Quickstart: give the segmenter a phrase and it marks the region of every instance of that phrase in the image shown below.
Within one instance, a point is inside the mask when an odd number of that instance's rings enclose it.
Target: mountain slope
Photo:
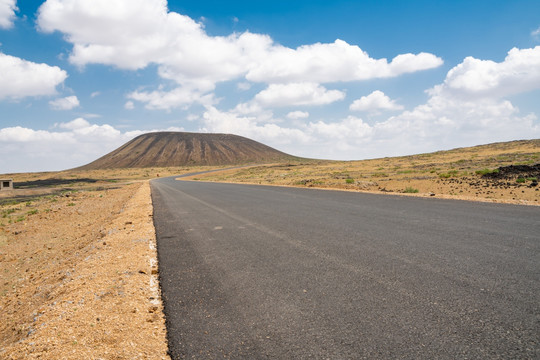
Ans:
[[[189,133],[183,132],[155,132],[141,135],[108,154],[87,165],[77,168],[83,170],[127,168],[162,167],[192,165],[228,165],[250,163],[259,163],[288,160],[293,157],[263,144],[241,136],[225,134]]]

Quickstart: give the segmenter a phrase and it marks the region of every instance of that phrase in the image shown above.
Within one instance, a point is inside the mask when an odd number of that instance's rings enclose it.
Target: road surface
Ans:
[[[151,181],[161,281],[172,358],[323,359],[399,358],[404,359],[455,359],[540,358],[540,207],[532,207],[306,189],[178,181],[170,177]]]

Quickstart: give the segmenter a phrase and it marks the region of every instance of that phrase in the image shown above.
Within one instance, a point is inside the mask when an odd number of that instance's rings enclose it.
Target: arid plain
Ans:
[[[49,173],[5,174],[0,177],[13,179],[17,189],[0,194],[0,274],[0,310],[4,314],[0,332],[0,357],[11,359],[34,358],[84,358],[90,356],[114,359],[167,358],[166,334],[157,285],[157,270],[149,179],[208,170],[222,170],[206,175],[196,175],[192,180],[216,181],[374,192],[404,196],[416,196],[535,205],[539,205],[540,139],[495,144],[403,157],[344,162],[297,159],[281,163],[261,165],[244,164],[243,169],[223,170],[231,166],[197,167],[193,166],[137,169],[77,170]]]
[[[528,140],[494,144],[409,156],[358,161],[303,161],[259,166],[213,173],[202,176],[194,176],[192,180],[217,181],[286,186],[292,186],[372,192],[401,195],[427,196],[453,199],[538,205],[540,198],[540,190],[538,184],[540,173],[540,140]]]

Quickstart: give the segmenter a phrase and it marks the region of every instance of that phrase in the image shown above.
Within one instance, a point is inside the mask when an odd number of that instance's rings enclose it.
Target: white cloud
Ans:
[[[61,98],[50,101],[49,100],[49,104],[53,110],[70,110],[80,105],[78,98],[75,96],[68,96],[70,97]]]
[[[262,91],[255,96],[255,101],[264,106],[276,107],[285,106],[314,105],[326,105],[344,99],[345,93],[338,90],[328,90],[324,87],[315,83],[290,83],[288,84],[270,84],[268,88]]]
[[[131,101],[127,101],[124,106],[125,109],[129,110],[133,110],[135,106],[134,107],[134,103]]]
[[[236,134],[274,145],[279,145],[295,143],[307,143],[311,140],[310,136],[300,129],[281,127],[274,123],[268,123],[260,124],[257,116],[245,116],[232,112],[224,112],[219,110],[214,107],[208,107],[203,116],[203,125],[199,130],[203,132],[224,133]]]
[[[336,122],[326,122],[322,121],[305,123],[299,123],[295,126],[281,124],[276,119],[268,120],[265,112],[262,117],[257,114],[246,116],[238,113],[234,110],[230,111],[221,111],[211,106],[203,115],[203,125],[199,130],[205,132],[219,132],[230,133],[248,137],[294,155],[317,158],[352,159],[362,155],[367,156],[371,155],[362,150],[362,154],[357,150],[365,148],[365,143],[369,142],[373,135],[374,129],[359,118],[351,116]]]
[[[535,138],[540,137],[540,127],[534,114],[521,115],[518,109],[508,101],[502,101],[487,99],[467,101],[434,96],[425,104],[417,107],[411,111],[406,111],[383,122],[375,124],[375,140],[388,143],[394,142],[396,150],[388,155],[396,155],[400,153],[415,153],[501,141]]]
[[[503,97],[540,88],[540,46],[530,49],[511,49],[504,61],[499,63],[488,60],[480,60],[469,57],[449,71],[443,83],[428,90],[430,98],[426,104],[420,105],[410,111],[406,111],[385,121],[375,125],[376,134],[379,139],[394,139],[402,145],[397,148],[408,149],[410,153],[500,141],[540,137],[540,125],[535,114],[521,114],[518,108]]]
[[[294,112],[290,112],[287,114],[287,118],[295,120],[300,119],[304,119],[309,117],[309,112],[299,111],[292,111]]]
[[[510,85],[526,78],[536,78],[538,69],[534,66],[536,55],[535,49],[512,50],[504,62],[492,64],[502,72],[496,75],[496,81],[489,81],[482,75],[486,73],[484,66],[470,67],[470,57],[448,72],[445,81],[428,91],[430,97],[426,103],[378,122],[368,123],[357,117],[351,116],[344,119],[286,123],[274,118],[272,113],[255,103],[242,104],[230,111],[220,111],[214,108],[205,113],[203,129],[208,131],[219,130],[247,136],[298,156],[350,160],[419,153],[492,142],[540,138],[540,124],[535,114],[524,114],[508,100],[500,97],[516,93],[516,89]],[[374,92],[357,103],[360,109],[397,108],[395,104],[381,92]],[[466,79],[483,79],[479,82],[462,82],[471,95],[466,97],[456,90],[454,81],[466,73]],[[531,82],[524,80],[526,89],[537,89]],[[465,67],[466,71],[460,72]]]
[[[54,95],[56,92],[56,86],[63,83],[67,77],[67,73],[58,67],[45,64],[40,64],[28,61],[12,56],[0,53],[0,100],[7,98],[17,99],[32,96]]]
[[[277,83],[282,82],[313,82],[322,83],[342,81],[343,82],[393,77],[406,73],[434,68],[443,64],[442,59],[427,53],[398,55],[390,63],[385,59],[374,59],[356,45],[351,45],[341,40],[337,40],[333,43],[306,45],[293,49],[275,45],[269,49],[269,53],[261,59],[261,62],[251,68],[245,77],[250,81]]]
[[[89,122],[83,118],[78,118],[66,123],[59,123],[55,124],[55,127],[58,127],[63,129],[74,130],[80,129],[87,128],[91,125],[90,124]]]
[[[53,130],[36,130],[19,126],[0,129],[0,146],[4,155],[0,159],[0,169],[5,172],[56,171],[81,166],[93,161],[127,142],[137,136],[147,132],[164,131],[183,131],[183,128],[173,127],[165,129],[142,131],[138,130],[123,132],[108,124],[99,125],[91,123],[83,118],[78,118],[68,122],[55,124]]]
[[[246,91],[250,89],[252,85],[250,83],[246,82],[241,82],[237,84],[237,87],[239,90]]]
[[[383,93],[382,91],[376,90],[370,94],[354,101],[350,106],[350,110],[357,111],[366,111],[389,110],[402,110],[403,106],[400,105]]]
[[[531,32],[531,36],[536,40],[540,40],[540,27],[537,28],[537,29]]]
[[[449,71],[444,82],[430,91],[431,94],[443,94],[456,97],[469,98],[499,98],[540,88],[540,45],[534,48],[524,49],[513,48],[509,52],[504,61],[499,63],[489,60],[482,60],[471,57],[465,58],[463,62]]]
[[[337,139],[341,140],[346,139],[352,139],[356,140],[369,137],[373,132],[373,128],[361,119],[353,116],[350,116],[340,122],[332,123],[326,123],[322,121],[309,124],[309,128],[313,133],[326,138]]]
[[[191,104],[196,103],[211,105],[215,102],[214,98],[212,94],[204,94],[204,93],[188,87],[179,87],[170,91],[159,90],[147,92],[145,91],[135,91],[126,96],[130,99],[138,101],[146,104],[145,107],[153,110],[158,109],[171,111],[171,109],[181,107],[186,107]]]
[[[70,129],[73,125],[62,124],[58,126],[66,131],[57,131],[35,130],[18,126],[0,129],[0,144],[4,150],[4,155],[0,160],[0,169],[10,172],[47,171],[62,170],[83,165],[94,160],[117,147],[131,137],[126,134],[121,134],[107,125],[102,126],[87,124],[87,127],[77,127]]]
[[[91,4],[83,0],[48,0],[40,7],[38,15],[38,25],[41,30],[47,32],[60,31],[66,35],[66,40],[74,44],[70,59],[72,63],[81,66],[93,63],[112,65],[126,69],[142,69],[152,62],[160,65],[159,74],[166,79],[172,79],[183,85],[200,85],[204,88],[211,88],[216,82],[233,79],[243,73],[248,63],[253,61],[252,57],[265,56],[258,53],[272,41],[266,36],[247,33],[213,37],[206,34],[201,24],[186,16],[168,11],[166,0],[117,0],[113,3],[107,0],[94,0]]]
[[[397,76],[401,74],[433,68],[442,65],[442,60],[434,55],[426,53],[398,55],[390,62],[385,59],[374,59],[357,46],[337,39],[334,43],[305,45],[294,49],[275,44],[269,36],[247,32],[232,34],[228,36],[209,36],[204,30],[203,25],[186,16],[168,10],[166,0],[117,0],[112,3],[108,0],[95,0],[90,3],[84,0],[47,0],[38,10],[38,27],[45,32],[61,31],[73,46],[69,59],[74,65],[104,64],[132,70],[144,68],[150,64],[157,64],[159,77],[175,81],[182,89],[196,94],[179,96],[159,91],[142,94],[141,98],[151,109],[168,109],[197,102],[201,95],[214,91],[217,82],[246,79],[250,81],[268,83],[322,83],[344,81],[353,81]],[[247,89],[246,82],[239,82],[239,89]],[[174,97],[179,97],[179,104],[171,103]],[[159,95],[169,98],[159,100]]]
[[[92,98],[94,98],[102,94],[100,93],[102,92],[96,91],[94,92],[92,92],[90,96]]]
[[[15,17],[15,11],[19,11],[16,5],[16,0],[0,0],[0,28],[8,29],[13,26],[13,21]]]

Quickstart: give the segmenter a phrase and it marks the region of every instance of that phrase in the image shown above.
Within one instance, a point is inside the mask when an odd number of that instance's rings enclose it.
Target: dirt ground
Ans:
[[[79,171],[0,175],[14,180],[16,190],[0,192],[0,359],[168,359],[165,324],[160,300],[152,209],[148,179],[215,169],[206,167],[184,167]],[[540,201],[540,139],[496,144],[413,156],[346,162],[301,160],[294,162],[251,167],[195,176],[196,180],[219,181],[362,191],[392,194],[538,205]]]
[[[195,176],[193,180],[288,186],[381,193],[405,196],[416,196],[529,205],[540,205],[540,190],[538,185],[540,156],[540,140],[528,140],[487,145],[419,155],[358,161],[305,161],[259,166]]]
[[[157,279],[157,265],[149,183],[145,181],[109,189],[65,190],[58,194],[38,197],[28,201],[13,201],[2,204],[0,223],[0,311],[2,318],[0,325],[0,359],[167,359],[166,331]]]

